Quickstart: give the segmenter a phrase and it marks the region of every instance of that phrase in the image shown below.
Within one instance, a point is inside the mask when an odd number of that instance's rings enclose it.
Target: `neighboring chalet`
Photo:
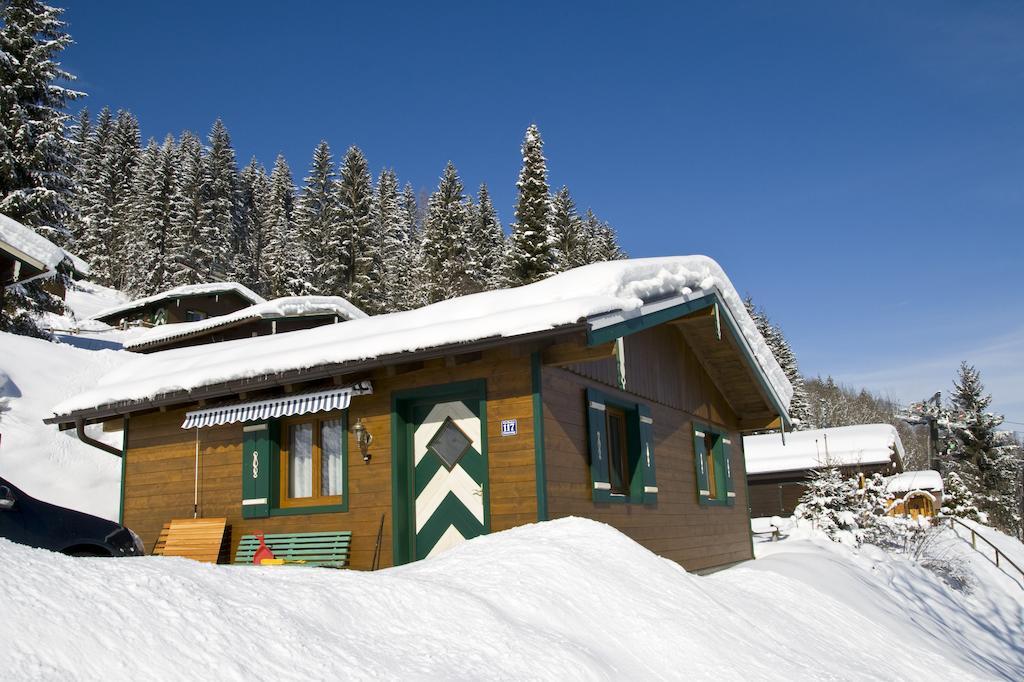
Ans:
[[[470,537],[571,514],[607,522],[650,549],[695,571],[753,558],[741,434],[786,426],[792,389],[724,272],[713,260],[698,256],[608,262],[582,267],[527,286],[466,296],[413,310],[288,333],[141,355],[100,380],[94,389],[59,404],[47,422],[77,429],[81,439],[122,456],[121,520],[153,547],[164,523],[183,517],[227,518],[232,555],[243,533],[352,532],[351,567],[372,568],[376,549],[382,567],[430,557]],[[107,431],[124,430],[121,451],[90,438],[83,427],[103,422]]]
[[[139,326],[153,326],[200,321],[208,318],[230,314],[253,305],[267,302],[263,298],[243,285],[233,282],[216,282],[180,286],[151,296],[138,299],[101,311],[91,318],[115,327]]]
[[[793,432],[784,434],[774,433],[744,437],[746,466],[752,517],[788,516],[792,514],[805,490],[805,485],[812,470],[828,466],[838,466],[846,479],[860,473],[869,477],[875,473],[891,475],[903,470],[904,448],[896,428],[889,424],[868,424]]]
[[[125,350],[149,354],[154,351],[290,332],[351,320],[366,318],[366,314],[344,298],[333,296],[295,296],[275,299],[254,305],[235,312],[199,321],[160,325],[124,345]]]
[[[0,314],[3,310],[4,291],[7,287],[43,278],[51,278],[65,259],[72,259],[88,268],[82,261],[71,255],[34,231],[4,214],[0,214]]]
[[[888,511],[892,516],[905,515],[914,518],[935,516],[941,511],[944,491],[944,483],[939,472],[932,470],[921,470],[917,471],[909,471],[890,477],[886,482],[886,492],[893,497]]]

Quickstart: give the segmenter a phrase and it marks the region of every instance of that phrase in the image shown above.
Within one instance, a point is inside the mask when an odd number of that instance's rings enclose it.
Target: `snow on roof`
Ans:
[[[604,262],[581,267],[526,286],[464,296],[409,311],[376,316],[294,332],[163,351],[138,357],[102,379],[94,389],[64,401],[54,408],[58,416],[93,409],[116,402],[152,399],[160,395],[232,381],[339,363],[363,361],[391,355],[499,337],[513,337],[583,322],[592,316],[617,311],[626,316],[639,315],[644,301],[661,300],[670,296],[718,291],[782,406],[788,408],[792,388],[720,265],[704,255]]]
[[[236,282],[214,282],[179,286],[151,296],[133,300],[124,304],[103,310],[94,315],[92,319],[99,319],[113,315],[128,312],[146,305],[171,299],[189,296],[212,295],[233,292],[255,304],[264,303],[265,299],[246,287]]]
[[[4,214],[0,214],[0,242],[4,242],[29,257],[42,263],[47,270],[54,270],[65,257],[65,251],[36,232]]]
[[[786,433],[784,445],[781,434],[775,433],[744,437],[744,445],[747,473],[752,474],[810,469],[831,464],[837,466],[849,466],[885,463],[890,461],[894,448],[902,459],[905,453],[897,430],[890,424],[866,424]]]
[[[82,275],[82,276],[87,277],[91,274],[91,268],[88,263],[76,255],[66,250],[64,252],[65,257],[70,261],[74,270]]]
[[[341,296],[293,296],[279,298],[257,304],[229,314],[209,318],[201,321],[162,325],[156,327],[125,345],[125,349],[134,349],[199,334],[203,332],[234,325],[247,320],[260,319],[294,318],[323,315],[336,315],[346,320],[363,319],[368,315]]]
[[[890,477],[886,478],[886,491],[895,494],[902,494],[917,490],[934,491],[943,491],[944,485],[940,474],[933,470],[920,470],[918,471],[909,471]]]

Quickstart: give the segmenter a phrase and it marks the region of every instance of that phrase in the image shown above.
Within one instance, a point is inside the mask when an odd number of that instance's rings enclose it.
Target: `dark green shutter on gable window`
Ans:
[[[637,408],[639,423],[641,468],[642,474],[642,501],[646,504],[652,504],[657,502],[658,487],[657,489],[654,449],[653,422],[650,409],[647,405],[639,404]]]
[[[596,502],[607,502],[610,498],[610,486],[608,464],[606,423],[605,418],[606,408],[603,395],[598,391],[588,388],[586,392],[587,404],[590,461],[592,482],[592,499]]]
[[[269,516],[271,490],[270,490],[272,451],[274,442],[271,423],[244,425],[243,430],[242,484],[242,518],[260,518]]]
[[[726,504],[732,507],[735,503],[735,491],[731,467],[731,440],[725,436],[720,439],[722,454],[722,463],[724,467],[726,486]]]
[[[694,424],[693,440],[694,446],[694,456],[696,476],[698,500],[701,504],[706,504],[709,500],[709,490],[708,472],[706,466],[706,457],[707,453],[705,441],[705,434],[702,426],[698,424]]]

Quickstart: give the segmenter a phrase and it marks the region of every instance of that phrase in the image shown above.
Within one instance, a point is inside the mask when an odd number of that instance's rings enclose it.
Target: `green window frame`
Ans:
[[[341,512],[348,511],[349,489],[349,479],[348,454],[349,446],[348,409],[337,413],[308,414],[306,420],[316,425],[336,419],[341,419],[341,489],[340,502],[338,497],[321,498],[332,502],[323,504],[308,504],[282,501],[281,439],[288,438],[288,425],[304,420],[300,418],[277,419],[259,423],[252,423],[243,425],[242,487],[242,518],[249,518]]]
[[[704,506],[734,506],[736,497],[731,460],[732,440],[727,434],[709,425],[694,422],[693,427],[694,461],[696,475],[698,503]]]
[[[653,437],[653,419],[648,405],[620,399],[588,387],[585,396],[587,403],[587,416],[592,496],[594,502],[613,502],[643,504],[655,504],[657,500],[656,466]]]

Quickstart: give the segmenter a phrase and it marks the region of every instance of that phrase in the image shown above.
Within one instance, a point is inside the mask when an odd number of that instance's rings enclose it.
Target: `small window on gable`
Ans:
[[[694,458],[697,486],[698,501],[704,505],[734,505],[735,495],[730,458],[732,441],[724,434],[714,430],[708,425],[694,424],[693,438],[694,448]]]
[[[590,464],[593,500],[597,502],[615,501],[654,504],[657,500],[657,491],[653,437],[653,420],[648,406],[621,400],[592,389],[586,391],[588,422]]]
[[[187,310],[185,316],[185,322],[193,322],[205,320],[208,316],[205,312],[194,310]]]

